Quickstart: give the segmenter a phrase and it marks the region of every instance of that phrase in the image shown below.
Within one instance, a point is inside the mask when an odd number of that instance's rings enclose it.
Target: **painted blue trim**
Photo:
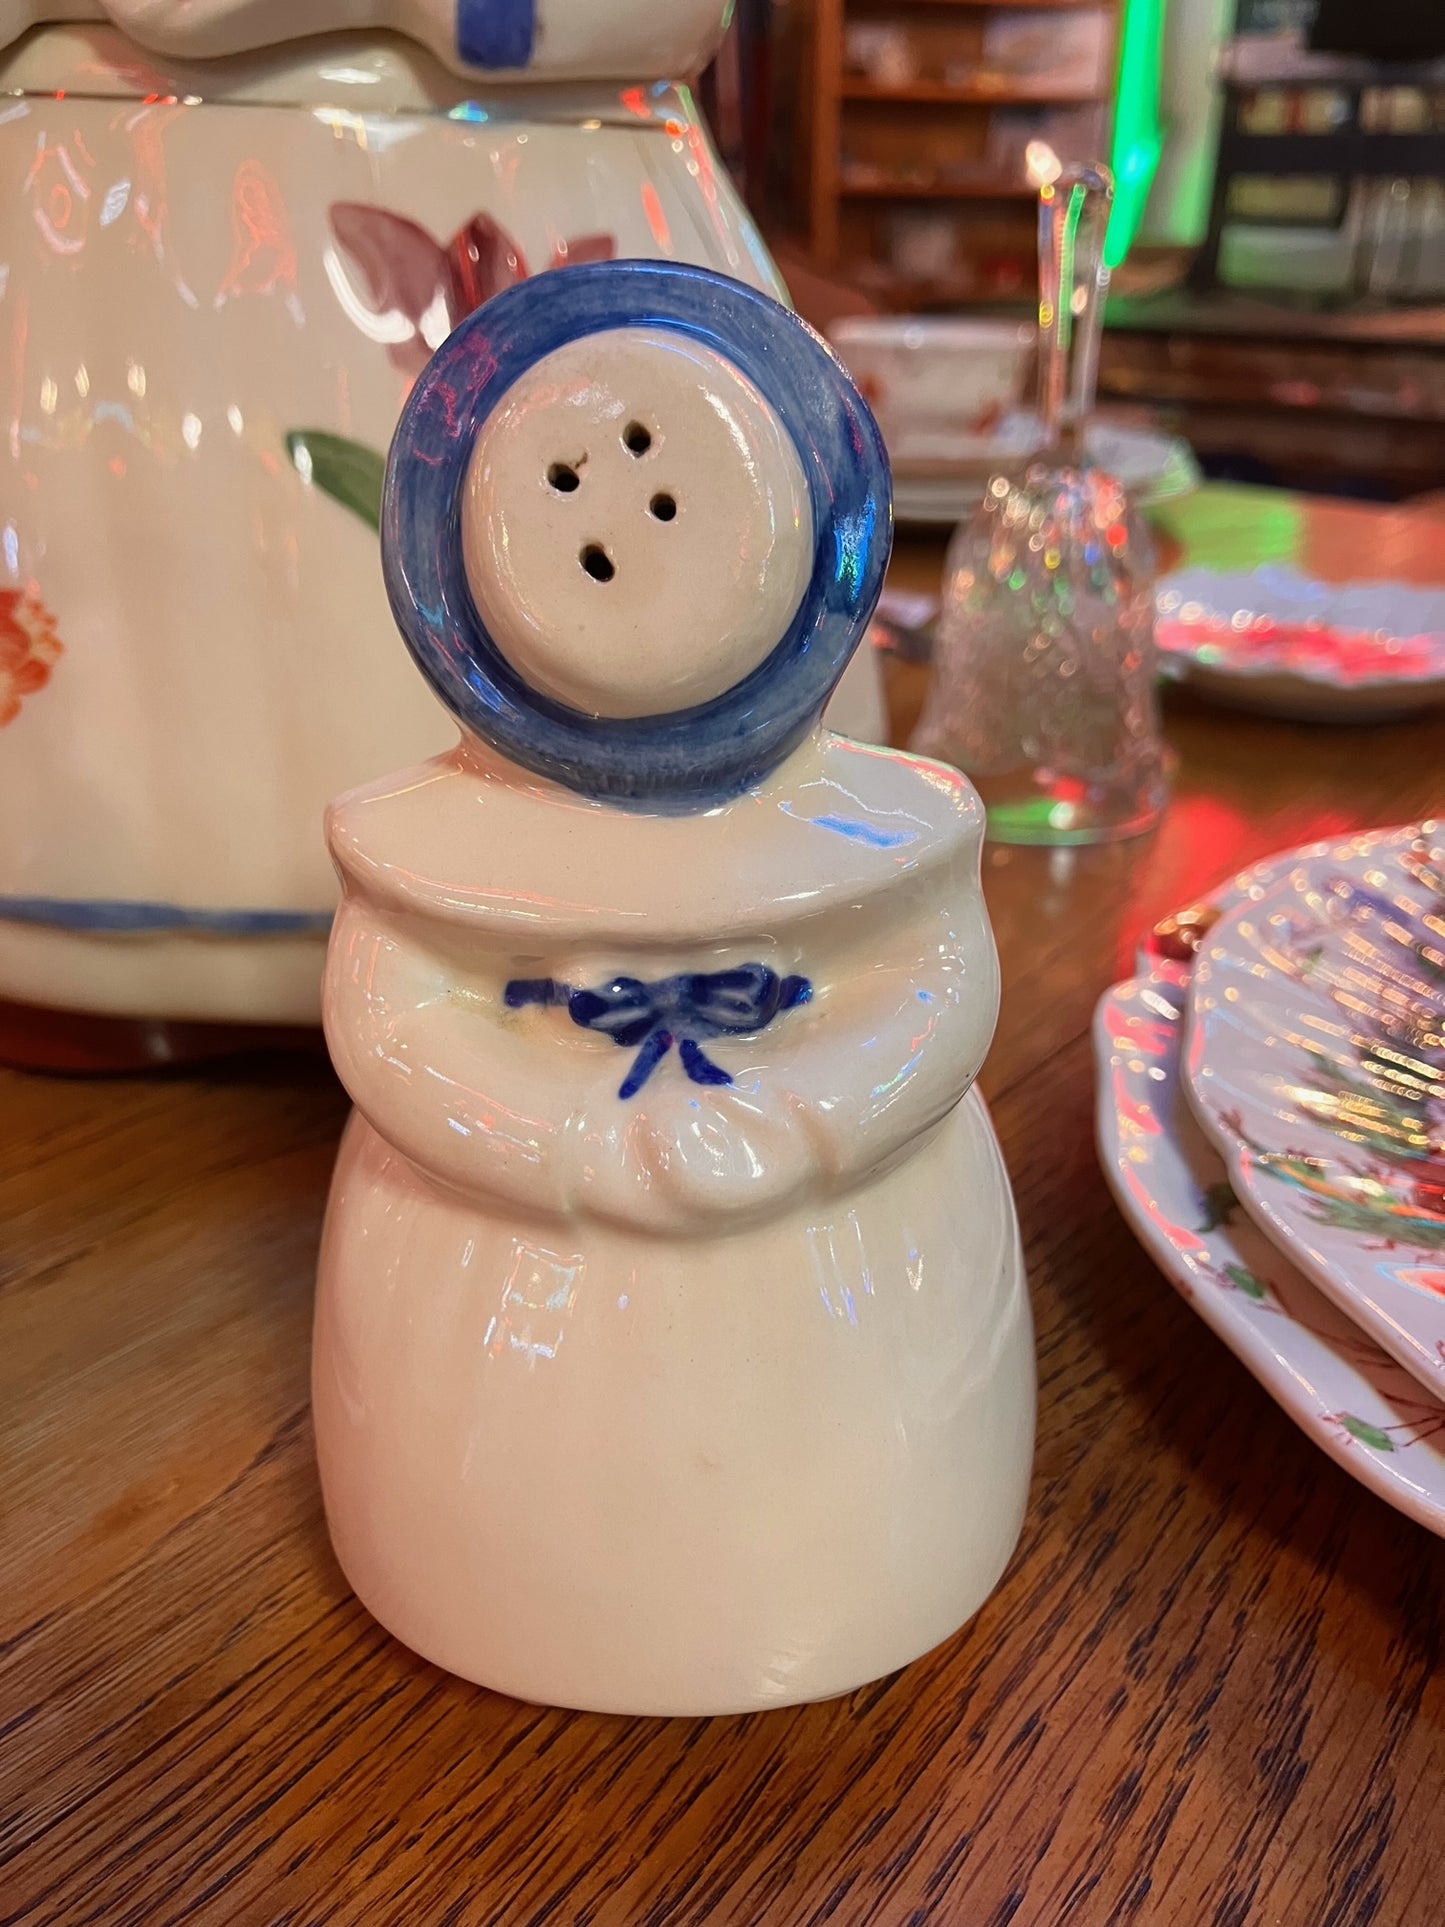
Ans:
[[[254,936],[327,935],[333,922],[331,912],[301,912],[246,909],[199,909],[158,902],[97,899],[69,899],[34,896],[0,896],[0,921],[94,933],[196,933],[226,936]]]
[[[779,764],[811,729],[865,631],[878,597],[892,541],[891,483],[881,437],[868,407],[827,345],[801,320],[755,289],[703,269],[652,260],[589,264],[533,278],[497,295],[449,336],[410,393],[391,446],[382,510],[383,567],[394,616],[420,669],[461,725],[515,762],[584,794],[625,806],[680,811],[710,808],[749,788]],[[807,480],[814,518],[814,567],[798,612],[774,653],[734,687],[707,703],[657,716],[616,720],[591,717],[533,691],[504,660],[477,613],[465,578],[460,513],[467,469],[478,432],[513,383],[553,350],[600,330],[642,326],[675,330],[721,353],[751,381],[777,413],[797,450]]]
[[[888,831],[862,821],[847,818],[834,814],[827,814],[810,819],[815,825],[871,847],[883,850],[906,846],[916,841],[918,833],[914,831]]]
[[[534,48],[536,31],[535,0],[457,0],[457,47],[461,59],[473,67],[485,69],[524,69],[530,64]]]

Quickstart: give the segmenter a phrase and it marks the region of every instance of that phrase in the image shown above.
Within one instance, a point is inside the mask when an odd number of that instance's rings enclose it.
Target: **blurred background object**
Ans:
[[[775,0],[770,12],[770,159],[750,173],[751,202],[780,261],[798,279],[822,324],[869,308],[907,315],[1026,316],[1033,306],[1031,157],[1109,161],[1118,185],[1107,254],[1113,275],[1100,368],[1101,426],[1190,443],[1206,476],[1396,500],[1445,482],[1445,53],[1445,9],[1427,0],[1383,6],[1374,25],[1351,28],[1373,9],[1300,0],[870,0]]]
[[[1065,161],[1105,152],[1120,18],[1137,0],[1078,6],[980,5],[950,0],[898,6],[874,0],[813,0],[807,50],[811,123],[806,172],[806,221],[810,257],[821,270],[845,266],[850,277],[893,308],[929,308],[1030,300],[1033,274],[1033,195],[1026,157],[1031,144],[1050,147]]]

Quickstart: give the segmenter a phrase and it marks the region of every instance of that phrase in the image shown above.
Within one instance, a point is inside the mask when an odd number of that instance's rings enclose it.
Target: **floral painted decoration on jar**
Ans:
[[[338,202],[329,207],[330,226],[341,251],[327,270],[341,305],[387,324],[387,357],[409,381],[419,375],[436,349],[465,319],[497,294],[532,277],[533,271],[520,244],[491,215],[476,213],[445,242],[437,241],[421,224],[389,209],[364,203]],[[287,452],[301,475],[374,528],[378,528],[386,453],[366,444],[325,431],[299,428],[286,437]],[[613,260],[617,241],[612,234],[596,233],[555,241],[544,270]]]
[[[0,589],[0,728],[16,720],[24,699],[44,688],[63,649],[51,615],[31,586],[23,589]]]

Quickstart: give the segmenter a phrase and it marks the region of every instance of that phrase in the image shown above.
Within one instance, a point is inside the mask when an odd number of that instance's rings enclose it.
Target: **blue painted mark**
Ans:
[[[567,1002],[569,994],[567,987],[550,978],[515,979],[508,982],[504,991],[504,1001],[508,1008],[517,1009],[535,1004],[544,1005]]]
[[[698,1040],[760,1032],[781,1012],[812,1000],[810,980],[796,974],[782,977],[768,967],[757,963],[712,973],[685,973],[649,984],[632,977],[620,976],[595,989],[573,989],[551,978],[513,979],[504,988],[504,1001],[509,1008],[565,1005],[574,1024],[610,1037],[618,1046],[639,1051],[618,1092],[625,1100],[638,1092],[675,1043],[688,1080],[698,1085],[731,1085],[731,1075],[707,1056]]]
[[[816,826],[832,831],[855,841],[880,849],[890,849],[909,844],[916,839],[913,831],[887,831],[864,822],[833,815],[824,815],[812,819]]]
[[[276,911],[249,909],[206,909],[139,900],[67,899],[36,896],[0,896],[0,921],[97,933],[146,933],[189,932],[229,936],[256,936],[327,935],[332,923],[332,912]]]
[[[671,1033],[665,1029],[656,1029],[646,1039],[617,1093],[621,1099],[628,1099],[641,1089],[656,1066],[671,1047],[674,1040]],[[731,1082],[723,1073],[724,1080]]]
[[[487,69],[522,69],[530,64],[534,48],[536,27],[534,0],[458,0],[457,21],[457,46],[461,58],[471,66]]]

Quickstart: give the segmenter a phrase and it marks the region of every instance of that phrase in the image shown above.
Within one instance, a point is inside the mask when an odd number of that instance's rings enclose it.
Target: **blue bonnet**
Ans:
[[[827,345],[798,316],[735,280],[692,266],[639,260],[580,266],[536,276],[501,293],[463,322],[438,350],[412,390],[397,426],[388,461],[382,515],[382,564],[393,613],[418,667],[463,728],[516,763],[584,795],[626,807],[678,812],[709,808],[741,793],[775,769],[813,726],[870,622],[891,546],[891,488],[882,439],[868,407]],[[592,716],[534,690],[506,661],[480,618],[466,577],[461,515],[469,465],[479,430],[514,383],[554,350],[591,333],[633,327],[675,330],[721,355],[747,378],[783,424],[804,469],[814,523],[811,577],[789,627],[770,654],[735,685],[709,700],[668,713],[618,719]]]

